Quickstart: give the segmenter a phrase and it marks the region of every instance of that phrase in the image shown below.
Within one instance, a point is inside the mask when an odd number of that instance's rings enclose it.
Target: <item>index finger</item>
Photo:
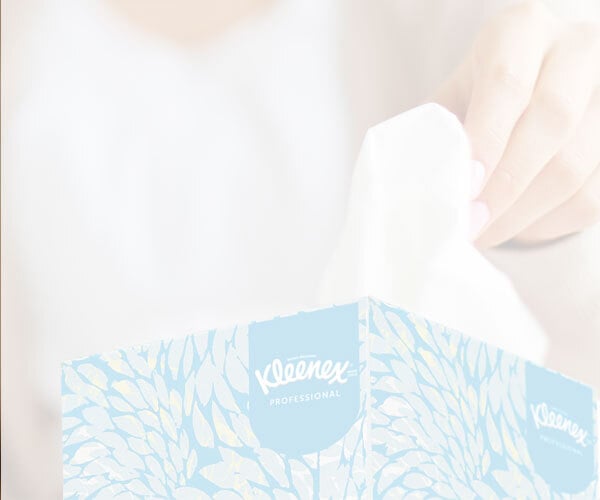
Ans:
[[[500,161],[516,123],[525,110],[533,92],[541,66],[552,39],[554,26],[552,19],[544,7],[529,3],[508,9],[491,24],[476,43],[473,50],[473,85],[464,125],[471,142],[473,158],[480,161],[485,165],[487,178]]]

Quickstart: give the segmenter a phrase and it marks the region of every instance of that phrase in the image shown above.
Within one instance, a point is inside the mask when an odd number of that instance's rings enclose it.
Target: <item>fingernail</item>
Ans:
[[[472,174],[471,183],[471,195],[472,199],[476,198],[480,194],[483,187],[485,176],[485,168],[483,164],[479,161],[473,160],[471,163]]]
[[[489,222],[490,218],[490,211],[488,207],[484,202],[479,201],[471,202],[470,215],[470,237],[472,241],[476,239],[479,235],[484,226]]]

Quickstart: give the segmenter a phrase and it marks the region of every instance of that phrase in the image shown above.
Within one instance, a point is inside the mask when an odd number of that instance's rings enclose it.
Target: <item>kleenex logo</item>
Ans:
[[[557,411],[549,409],[547,404],[544,402],[535,405],[531,403],[530,407],[533,417],[535,425],[537,429],[546,428],[553,429],[564,432],[573,438],[575,442],[585,448],[588,444],[587,440],[588,432],[579,426],[576,422]]]
[[[291,455],[301,455],[326,449],[342,437],[355,423],[360,414],[360,368],[359,354],[361,347],[359,340],[359,317],[358,302],[336,307],[304,313],[249,325],[248,346],[249,399],[248,403],[250,424],[262,447],[270,448],[279,452]]]
[[[264,394],[268,395],[270,390],[281,386],[300,381],[310,380],[314,378],[325,381],[329,384],[338,383],[344,385],[347,381],[346,373],[350,365],[350,361],[338,362],[334,362],[329,359],[323,361],[316,359],[301,359],[295,362],[288,362],[284,365],[278,357],[269,362],[262,371],[255,369],[255,376]]]
[[[595,466],[594,451],[596,438],[594,431],[594,400],[592,388],[532,363],[526,363],[525,370],[527,419],[525,436],[529,452],[536,472],[555,490],[562,493],[580,493],[587,487],[594,476]]]

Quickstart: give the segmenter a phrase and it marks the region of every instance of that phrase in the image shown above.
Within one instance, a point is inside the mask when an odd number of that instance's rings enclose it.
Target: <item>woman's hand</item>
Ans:
[[[578,231],[600,220],[600,25],[591,23],[568,23],[557,18],[540,2],[527,2],[507,9],[488,23],[478,36],[469,54],[438,94],[435,100],[459,115],[471,140],[474,162],[474,199],[472,206],[472,234],[478,245],[486,247],[496,245],[516,237],[524,241],[536,242],[552,239]]]

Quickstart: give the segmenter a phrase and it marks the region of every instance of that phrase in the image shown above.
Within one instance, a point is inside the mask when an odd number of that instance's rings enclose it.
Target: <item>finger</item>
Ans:
[[[555,239],[570,234],[578,232],[599,222],[600,218],[600,164],[586,183],[575,195],[566,202],[544,216],[520,234],[518,239],[527,242],[536,242]]]
[[[478,200],[486,205],[490,213],[488,225],[508,210],[524,192],[541,170],[565,144],[580,121],[590,101],[592,93],[596,86],[596,54],[590,52],[577,31],[573,31],[552,49],[545,60],[531,101],[526,111],[518,121],[514,129],[509,143],[498,166],[493,172]]]
[[[516,236],[543,216],[572,197],[585,183],[600,162],[600,142],[598,138],[600,133],[600,90],[596,90],[575,135],[565,146],[544,168],[514,205],[490,226],[478,240],[478,246],[489,247],[500,244]]]
[[[553,40],[556,27],[547,11],[538,4],[528,3],[511,8],[496,19],[483,33],[482,37],[475,43],[472,56],[473,86],[464,123],[465,129],[471,141],[473,158],[482,162],[489,173],[494,169],[500,160],[508,142],[515,124],[526,108],[532,94],[544,56]]]

